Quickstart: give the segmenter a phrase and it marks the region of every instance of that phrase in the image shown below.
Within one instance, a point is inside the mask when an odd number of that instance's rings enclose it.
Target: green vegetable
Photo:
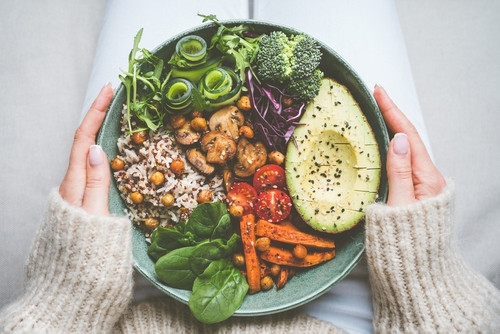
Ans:
[[[185,227],[184,231],[187,233],[192,233],[197,240],[209,240],[218,239],[229,240],[233,233],[230,216],[226,206],[223,202],[218,201],[216,202],[209,202],[200,204],[193,210]]]
[[[208,50],[215,48],[224,54],[229,56],[234,60],[235,64],[234,68],[239,74],[241,81],[245,82],[245,70],[250,67],[251,70],[251,65],[254,61],[259,51],[259,46],[260,36],[256,37],[248,37],[244,35],[244,33],[253,30],[248,26],[243,24],[232,27],[228,27],[219,22],[215,15],[207,15],[197,14],[203,18],[203,22],[211,21],[215,23],[218,27],[217,33],[213,35]]]
[[[170,81],[169,81],[164,90],[163,99],[166,109],[169,113],[176,114],[185,114],[193,109],[192,100],[192,91],[196,89],[190,81],[182,78],[176,78]]]
[[[190,65],[198,65],[201,63],[205,62],[208,56],[207,53],[207,47],[206,43],[204,39],[196,35],[190,35],[184,37],[180,39],[176,45],[176,54],[184,59]]]
[[[184,247],[173,250],[159,258],[155,265],[155,271],[158,276],[163,282],[172,287],[182,289],[191,289],[194,281],[196,277],[195,273],[191,270],[190,261],[190,257],[196,246],[189,247]]]
[[[201,321],[209,323],[222,321],[233,314],[240,306],[248,289],[248,284],[239,270],[232,265],[231,257],[241,246],[239,235],[233,232],[231,220],[225,204],[221,202],[199,204],[193,211],[187,222],[178,224],[174,227],[159,227],[152,234],[148,253],[155,261],[155,272],[161,281],[172,287],[182,289],[192,289],[189,304],[195,317]]]
[[[148,249],[148,254],[152,259],[156,261],[162,256],[171,251],[178,248],[196,245],[200,241],[196,241],[194,236],[192,233],[183,231],[185,224],[178,224],[173,227],[167,227],[167,228],[160,226],[154,230],[151,236],[151,243]]]
[[[140,29],[134,39],[134,44],[129,56],[129,65],[128,70],[123,72],[119,77],[125,88],[126,92],[126,113],[129,132],[141,131],[146,128],[133,129],[131,123],[132,116],[143,122],[146,127],[154,131],[158,129],[163,123],[164,114],[161,108],[161,96],[162,86],[166,80],[163,77],[164,64],[163,60],[155,56],[149,51],[145,49],[139,49],[139,43],[142,36],[143,29]]]
[[[256,74],[261,81],[279,85],[284,88],[288,94],[295,96],[298,100],[305,101],[311,100],[318,94],[323,74],[318,68],[320,63],[322,54],[318,43],[306,34],[302,34],[287,36],[283,31],[274,31],[262,37],[259,45],[260,49],[256,59]]]
[[[230,68],[224,67],[217,67],[207,71],[200,81],[198,87],[200,94],[204,97],[208,104],[207,109],[211,111],[221,108],[223,106],[233,104],[237,101],[241,94],[242,82],[238,76]]]
[[[220,57],[212,58],[199,65],[191,67],[187,67],[183,68],[184,67],[173,66],[171,72],[171,78],[175,78],[179,77],[187,79],[194,83],[198,83],[202,76],[209,70],[220,65],[221,61]]]
[[[239,270],[235,268],[231,261],[227,259],[222,259],[217,261],[212,262],[203,273],[196,278],[193,285],[193,291],[189,300],[189,307],[194,316],[200,321],[208,324],[220,322],[230,317],[240,306],[248,290],[248,284],[245,278]]]
[[[207,44],[205,40],[199,36],[195,35],[188,35],[179,40],[176,45],[176,52],[171,57],[167,64],[172,65],[171,72],[171,77],[175,78],[179,77],[187,79],[196,84],[207,70],[220,65],[222,57],[218,56],[211,57],[208,52],[207,48]]]
[[[196,275],[201,275],[211,262],[219,259],[226,258],[230,258],[234,254],[236,250],[239,245],[240,237],[234,233],[230,239],[225,242],[220,239],[216,239],[208,242],[202,243],[195,247],[189,258],[191,269]]]

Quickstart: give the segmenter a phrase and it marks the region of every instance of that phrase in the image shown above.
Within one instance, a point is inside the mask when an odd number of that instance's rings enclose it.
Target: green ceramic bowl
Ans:
[[[303,272],[297,274],[279,291],[273,289],[269,291],[247,296],[240,308],[235,314],[241,316],[251,316],[269,314],[288,310],[304,304],[320,296],[341,280],[356,266],[363,254],[364,248],[364,224],[360,224],[353,229],[336,237],[336,244],[337,256],[332,260]],[[374,132],[380,149],[381,159],[385,163],[389,139],[385,124],[378,108],[370,92],[356,73],[335,51],[320,42],[323,55],[322,61],[320,65],[326,76],[332,77],[347,87],[359,104]],[[133,228],[133,253],[136,269],[154,285],[168,295],[186,304],[190,295],[190,291],[175,289],[162,284],[158,279],[154,271],[154,264],[147,254],[147,245],[141,230]],[[122,106],[125,100],[125,87],[120,86],[115,95],[98,136],[98,141],[110,158],[116,156],[118,152],[115,142],[120,135],[120,121]],[[176,42],[181,38],[190,34],[196,34],[209,40],[216,30],[216,26],[212,24],[207,24],[189,30],[169,39],[154,50],[155,55],[168,60],[175,49]],[[242,24],[252,25],[257,32],[267,33],[274,30],[281,30],[288,34],[296,34],[300,32],[291,28],[263,22],[244,20],[246,21],[223,21],[227,26]],[[112,213],[118,215],[124,215],[125,206],[114,183],[110,190],[109,206]],[[384,171],[381,181],[378,200],[385,201],[387,197],[387,179]]]

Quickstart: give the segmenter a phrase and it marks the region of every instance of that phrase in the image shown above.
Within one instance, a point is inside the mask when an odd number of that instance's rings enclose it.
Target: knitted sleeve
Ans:
[[[114,333],[121,334],[156,333],[202,333],[209,334],[224,333],[228,334],[251,333],[267,334],[288,333],[315,334],[347,334],[342,329],[336,328],[332,324],[301,313],[296,310],[271,315],[252,317],[232,317],[221,323],[210,325],[199,323],[190,312],[188,306],[167,297],[163,299],[150,302],[144,302],[130,307],[114,328]]]
[[[132,276],[132,257],[130,224],[128,220],[123,218],[95,216],[88,214],[82,209],[71,206],[62,199],[55,189],[50,195],[48,208],[34,242],[26,265],[25,292],[20,299],[0,312],[0,332],[45,333],[80,333],[89,332],[102,333],[109,332],[128,305],[132,292],[133,285]]]
[[[454,184],[448,180],[448,185],[441,194],[404,207],[391,207],[381,204],[375,204],[368,208],[366,219],[366,252],[373,295],[374,313],[374,327],[379,332],[448,333],[453,332],[480,333],[500,333],[500,292],[483,277],[468,267],[462,259],[452,241],[451,217],[453,212]]]

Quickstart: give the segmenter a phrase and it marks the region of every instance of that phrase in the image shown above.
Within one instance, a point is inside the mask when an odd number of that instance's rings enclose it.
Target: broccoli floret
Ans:
[[[256,74],[261,81],[266,82],[284,87],[286,92],[294,96],[299,100],[308,101],[317,95],[323,74],[318,68],[322,55],[318,43],[308,35],[302,34],[287,36],[283,31],[274,31],[262,37],[259,46],[259,52],[256,59]]]
[[[289,79],[291,72],[291,65],[289,60],[291,53],[288,44],[288,38],[282,31],[274,31],[267,35],[263,36],[259,44],[259,51],[256,58],[257,70],[258,77],[262,80],[274,83],[283,83]]]
[[[308,101],[312,100],[319,92],[321,84],[321,80],[324,75],[322,71],[316,68],[312,73],[312,75],[305,76],[300,79],[295,80],[292,78],[289,83],[287,90],[289,94],[296,96],[299,100]]]

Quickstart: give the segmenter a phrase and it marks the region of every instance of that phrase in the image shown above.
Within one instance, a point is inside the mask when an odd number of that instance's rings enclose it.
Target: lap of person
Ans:
[[[82,113],[87,110],[103,83],[110,82],[118,88],[120,70],[128,68],[128,55],[133,44],[133,39],[140,28],[144,28],[140,47],[152,49],[169,38],[192,27],[202,25],[202,18],[196,14],[215,14],[220,20],[231,19],[253,19],[280,24],[308,33],[332,48],[351,65],[370,89],[376,84],[382,85],[419,131],[429,150],[428,139],[415,89],[394,0],[372,1],[368,0],[356,1],[287,0],[283,1],[268,0],[238,1],[233,0],[183,1],[173,8],[170,2],[149,0],[138,2],[131,0],[111,0],[107,3]],[[372,314],[371,299],[365,261],[361,263],[341,282],[322,296],[302,307],[304,311],[334,324],[352,333],[365,333],[374,331],[371,324]],[[154,287],[138,276],[135,294],[135,299],[139,300],[161,293]]]

